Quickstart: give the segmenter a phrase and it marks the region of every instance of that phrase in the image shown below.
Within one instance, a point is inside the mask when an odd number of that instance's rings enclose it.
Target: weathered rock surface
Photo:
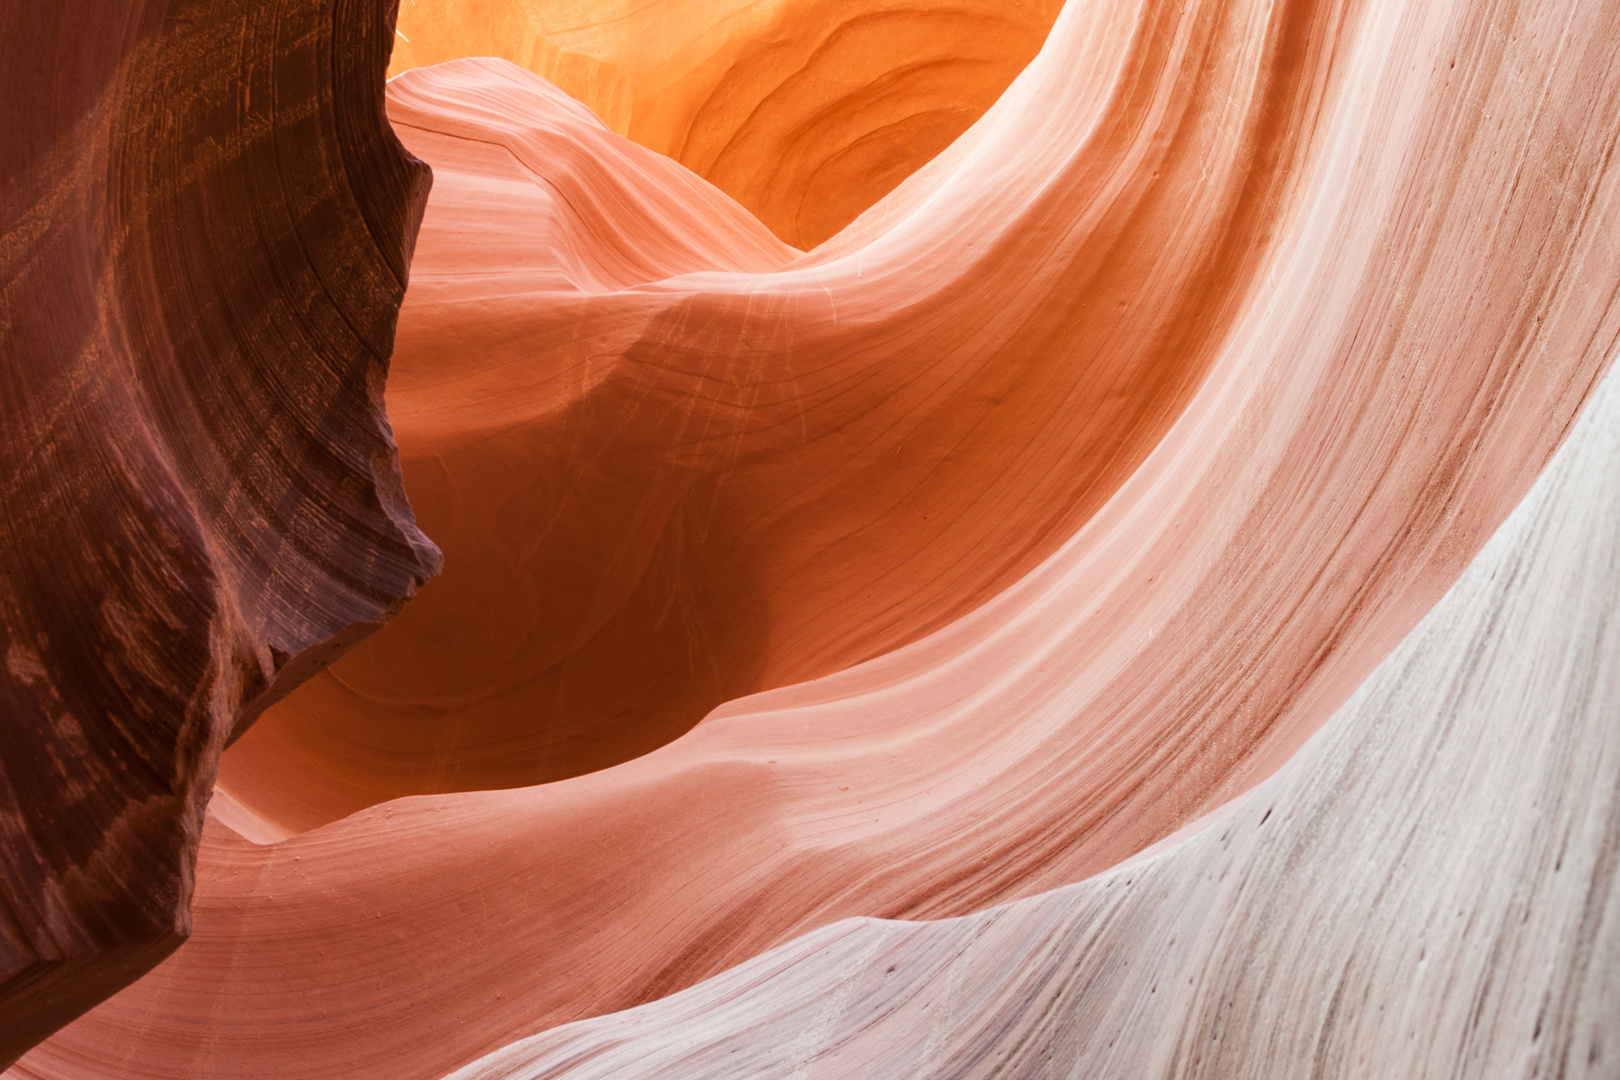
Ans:
[[[196,936],[159,969],[28,1056],[19,1077],[434,1077],[533,1032],[662,997],[843,918],[961,916],[1106,872],[1273,774],[1439,599],[1530,486],[1612,357],[1620,330],[1614,4],[1541,2],[1093,3],[1070,3],[1041,56],[968,134],[828,244],[796,257],[702,183],[612,135],[527,72],[489,60],[408,73],[390,91],[400,134],[437,169],[388,395],[414,506],[448,554],[447,573],[393,624],[278,706],[230,752],[200,859]],[[1242,939],[1218,955],[1153,943],[1142,958],[1212,994],[1256,955],[1299,972],[1254,997],[1289,1064],[1340,954],[1249,933],[1251,914],[1291,910],[1290,848],[1254,843],[1270,892],[1213,904],[1208,934]],[[997,992],[1057,970],[1083,981],[1097,970],[1019,929],[976,957],[1014,969],[1002,982],[958,967],[970,1024],[942,1005],[938,1040],[898,1022],[859,1058],[900,1069],[909,1053],[997,1054]],[[849,1000],[823,957],[760,1023],[831,1017],[793,1037],[807,1053],[829,1049]],[[1435,771],[1438,794],[1472,814],[1489,788],[1457,787],[1433,739],[1362,748],[1407,757],[1364,772],[1375,794]],[[1121,1034],[1137,1012],[1208,1039],[1203,1020],[1137,996],[1128,926],[1105,940]],[[1227,854],[1166,860],[1170,900],[1130,900],[1143,930],[1199,918],[1200,874]],[[709,1039],[751,1022],[716,1005],[733,981],[651,1014]],[[1585,892],[1529,875],[1556,952]],[[1349,798],[1351,762],[1337,751],[1289,775],[1325,778],[1311,798]],[[540,1044],[537,1053],[619,1043],[639,1013]],[[1388,1030],[1356,982],[1337,1000],[1358,1041]],[[1290,837],[1322,848],[1297,874],[1348,872],[1339,842],[1290,824]],[[1575,720],[1549,753],[1610,761]],[[1401,830],[1392,811],[1341,841],[1355,852]],[[1408,993],[1405,952],[1375,971],[1380,994]],[[1086,920],[1102,899],[1016,909]],[[1573,609],[1569,632],[1596,649],[1609,639]],[[951,929],[884,933],[954,949]],[[1414,874],[1409,912],[1444,903]],[[1361,913],[1326,885],[1299,900]],[[1552,716],[1586,717],[1533,679]],[[1570,969],[1539,983],[1564,995],[1586,975]],[[1468,937],[1446,956],[1497,964]],[[1107,877],[1072,896],[1126,896]],[[1489,1040],[1516,1038],[1516,1003]]]
[[[381,78],[393,33],[390,5],[313,0],[89,3],[0,4],[0,685],[0,1065],[146,970],[178,945],[189,930],[194,859],[220,749],[271,701],[389,617],[438,563],[407,509],[380,393],[429,172],[394,140],[382,112]]]

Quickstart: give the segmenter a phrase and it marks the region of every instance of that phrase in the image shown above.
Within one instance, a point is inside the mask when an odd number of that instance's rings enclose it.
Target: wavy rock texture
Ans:
[[[0,492],[0,1064],[172,953],[189,930],[194,859],[219,753],[265,706],[389,617],[438,564],[406,506],[380,392],[429,172],[394,140],[382,112],[380,82],[393,32],[389,6],[326,2],[135,2],[0,4]]]
[[[957,920],[907,924],[864,919],[837,923],[662,1002],[559,1029],[502,1050],[454,1074],[455,1080],[615,1077],[1126,1077],[1337,1076],[1614,1077],[1620,1061],[1620,621],[1620,372],[1607,378],[1545,476],[1442,601],[1313,740],[1273,778],[1160,847],[1084,883]]]
[[[659,998],[840,918],[960,916],[1102,873],[1265,779],[1318,729],[1454,581],[1538,475],[1612,355],[1620,329],[1614,4],[1541,2],[1071,3],[1037,60],[968,134],[828,244],[797,257],[703,183],[616,136],[531,74],[494,60],[409,72],[390,86],[391,117],[439,177],[423,227],[388,397],[414,506],[447,553],[447,572],[390,626],[277,707],[228,753],[200,860],[196,936],[165,965],[25,1058],[18,1077],[434,1077],[535,1031]],[[1194,966],[1189,992],[1217,1008],[1220,965],[1168,946],[1111,952],[1126,990],[1141,964]],[[938,1038],[863,1054],[997,1053],[997,1037],[942,1010]],[[1008,932],[983,958],[1025,976],[1086,969]],[[1302,987],[1276,1004],[1277,1061],[1315,1030],[1301,1011],[1335,999]],[[1244,959],[1253,906],[1211,894],[1208,930]],[[827,994],[792,1046],[822,1050],[860,986]],[[1348,938],[1325,942],[1321,965],[1280,937],[1268,961],[1326,979]],[[1001,984],[959,967],[964,1008],[992,1026]],[[1350,797],[1346,758],[1297,769],[1327,802]],[[1362,1034],[1381,1022],[1353,983],[1333,1006]],[[1199,917],[1196,901],[1141,901],[1140,923]],[[1401,826],[1385,811],[1341,841],[1358,851]],[[1168,889],[1204,868],[1201,856],[1159,856]],[[1171,1007],[1123,993],[1094,999],[1126,1016]],[[1560,883],[1539,919],[1582,919]],[[1421,740],[1401,776],[1446,768]],[[954,931],[923,928],[870,938],[946,942]],[[805,992],[832,985],[825,957],[805,967]],[[620,1039],[617,1019],[573,1039]]]
[[[1058,0],[733,0],[439,0],[404,5],[391,73],[472,55],[504,58],[547,78],[595,111],[614,131],[676,159],[726,192],[788,242],[807,249],[828,238],[957,138],[988,108],[1037,52],[1062,4]]]

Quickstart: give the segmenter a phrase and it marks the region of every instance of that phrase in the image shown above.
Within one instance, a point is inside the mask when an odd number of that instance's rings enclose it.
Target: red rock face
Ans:
[[[4,358],[0,448],[6,508],[0,519],[0,763],[0,1061],[6,1062],[173,951],[189,930],[194,857],[220,749],[270,702],[389,617],[439,563],[405,506],[380,392],[429,173],[394,141],[381,112],[380,82],[393,29],[386,11],[349,3],[131,4],[9,4],[0,15],[0,132],[0,353]]]
[[[679,1048],[747,1038],[752,974],[702,983],[788,942],[767,962],[781,1013],[755,1034],[798,1047],[758,1074],[923,1075],[952,1039],[966,1076],[999,1062],[1009,1015],[989,1001],[1031,973],[1101,971],[1109,1007],[1069,1014],[1088,1053],[1108,1057],[1118,1035],[1172,1049],[1210,1045],[1234,976],[1261,961],[1310,970],[1315,983],[1239,1019],[1282,1029],[1193,1057],[1214,1075],[1298,1075],[1324,1044],[1309,1018],[1337,1008],[1349,939],[1326,939],[1314,965],[1297,934],[1242,949],[1178,952],[1158,941],[1241,937],[1252,911],[1348,911],[1331,882],[1355,872],[1377,893],[1376,859],[1313,821],[1369,820],[1401,792],[1456,808],[1473,837],[1492,801],[1461,782],[1469,740],[1428,730],[1359,780],[1348,752],[1295,769],[1285,842],[1264,831],[1264,810],[1244,803],[1246,854],[1206,829],[1120,911],[1139,912],[1141,929],[1046,929],[1069,917],[1106,921],[1127,861],[1241,796],[1295,755],[1464,571],[1555,452],[1620,340],[1620,175],[1609,6],[1554,0],[1071,0],[1038,57],[962,137],[838,233],[797,251],[724,191],[649,146],[627,140],[533,71],[497,58],[412,69],[387,85],[388,118],[435,175],[401,311],[386,397],[406,487],[446,569],[384,632],[333,658],[395,609],[435,564],[391,477],[387,427],[376,404],[411,233],[411,163],[387,137],[377,96],[387,22],[305,12],[309,33],[275,38],[287,127],[224,134],[166,187],[156,164],[131,173],[139,197],[69,220],[157,222],[128,241],[76,249],[111,261],[87,307],[141,344],[95,370],[134,403],[84,431],[158,447],[197,543],[192,577],[201,616],[169,610],[149,584],[121,609],[72,593],[61,617],[124,609],[196,636],[206,660],[191,691],[213,710],[178,757],[194,835],[214,756],[242,715],[259,721],[223,757],[197,856],[194,933],[177,953],[21,1062],[21,1077],[418,1077],[430,1080],[525,1037],[588,1017],[608,1018],[513,1053],[533,1075],[611,1072],[569,1046]],[[1012,900],[1028,926],[908,1004],[859,985],[903,1014],[844,1059],[830,1032],[852,1015],[855,980],[888,940],[972,949],[985,915]],[[1446,688],[1473,684],[1476,652],[1507,632],[1491,620],[1505,555],[1472,573],[1479,608],[1452,641],[1403,653],[1425,692],[1415,695],[1453,728],[1464,714]],[[885,931],[870,951],[827,954],[816,942],[863,939],[843,919],[975,917],[942,930]],[[277,178],[278,224],[186,193]],[[1202,882],[1256,866],[1262,903],[1230,902],[1202,923]],[[1536,677],[1482,683],[1526,701],[1570,649],[1542,647],[1555,620],[1537,609]],[[1552,922],[1577,924],[1612,888],[1534,894]],[[1471,973],[1493,963],[1466,934],[1438,946],[1432,970]],[[66,685],[76,669],[42,653],[12,670],[13,686]],[[1583,704],[1555,757],[1606,762]],[[1161,1015],[1157,981],[1124,971],[1139,955],[1199,1006]],[[161,895],[153,865],[133,854],[115,880],[142,903]],[[325,151],[297,170],[252,156],[261,139]],[[726,37],[734,71],[786,44]],[[361,56],[366,110],[349,113],[343,71]],[[1597,655],[1602,605],[1585,604],[1575,633]],[[52,781],[35,803],[54,815],[79,789]],[[325,252],[304,280],[270,256]],[[1524,712],[1490,698],[1503,746]],[[1602,867],[1614,845],[1591,831],[1580,865]],[[608,1016],[701,983],[679,1006]],[[1512,805],[1528,823],[1558,771]],[[1432,1057],[1390,1060],[1382,1075],[1420,1075]],[[766,177],[780,154],[748,152],[743,173]],[[1063,943],[1095,931],[1107,965]],[[53,586],[47,560],[18,577],[29,589]],[[1030,1050],[1016,1075],[1042,1076],[1052,1057]],[[1427,941],[1417,923],[1390,923],[1389,940]],[[1416,978],[1389,964],[1372,991]],[[828,108],[862,97],[831,79]],[[737,146],[779,147],[762,124]],[[177,929],[184,885],[160,905]],[[1541,526],[1515,526],[1525,561]],[[1316,866],[1309,886],[1271,866]]]

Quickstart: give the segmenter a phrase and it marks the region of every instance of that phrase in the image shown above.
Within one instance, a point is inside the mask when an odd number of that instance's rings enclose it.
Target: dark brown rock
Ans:
[[[220,750],[268,704],[391,616],[440,563],[406,505],[380,395],[429,172],[396,142],[382,112],[383,77],[393,38],[393,4],[338,0],[69,0],[46,4],[9,0],[0,7],[0,694],[0,1066],[154,965],[189,933],[193,860]]]

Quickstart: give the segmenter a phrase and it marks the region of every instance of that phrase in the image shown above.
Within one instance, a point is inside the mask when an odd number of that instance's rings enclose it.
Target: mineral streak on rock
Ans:
[[[986,110],[1037,52],[1062,4],[1058,0],[656,0],[439,0],[404,5],[391,73],[466,56],[501,57],[544,76],[595,111],[614,131],[676,159],[726,192],[788,242],[807,249],[829,237],[952,142]]]
[[[1620,77],[1609,40],[1620,5],[1559,0],[1075,0],[1032,65],[966,135],[826,244],[797,256],[708,186],[608,130],[521,67],[476,60],[405,74],[389,93],[401,135],[437,169],[388,392],[413,500],[450,569],[390,626],[277,707],[230,752],[199,860],[196,935],[155,971],[34,1051],[15,1070],[23,1077],[437,1077],[537,1031],[661,998],[842,919],[960,917],[1105,873],[1264,780],[1328,719],[1456,580],[1548,461],[1616,349],[1620,276]],[[1407,1021],[1451,1074],[1501,1059],[1528,1012],[1494,993],[1508,981],[1608,942],[1607,841],[1577,844],[1588,887],[1549,881],[1530,841],[1552,819],[1601,835],[1609,805],[1546,807],[1569,769],[1613,770],[1586,706],[1554,694],[1564,658],[1612,645],[1598,614],[1571,601],[1568,650],[1545,610],[1456,629],[1405,711],[1385,701],[1376,731],[1463,715],[1446,695],[1522,626],[1538,675],[1484,671],[1506,770],[1530,761],[1536,731],[1500,726],[1547,704],[1550,770],[1509,788],[1430,726],[1360,749],[1378,759],[1350,770],[1359,725],[1291,774],[1287,815],[1268,820],[1252,796],[1229,816],[1250,840],[1288,820],[1288,843],[1225,856],[1217,839],[1081,886],[1137,920],[1114,927],[1104,900],[1040,900],[1029,923],[937,981],[913,964],[915,1022],[875,1030],[861,1061],[987,1069],[1014,1053],[1029,1076],[1102,1059],[1237,1076],[1410,1064],[1395,1043]],[[845,927],[671,1006],[567,1033],[537,1048],[647,1046],[649,1071],[684,1035],[629,1038],[633,1025],[680,1023],[697,1053],[747,1022],[718,1001],[789,957],[809,965],[762,1021],[795,1028],[784,1076],[834,1075],[851,1003],[872,1000],[885,933],[938,944],[940,964],[972,942],[902,926],[815,960]],[[1511,794],[1510,890],[1477,867],[1443,893],[1446,806],[1481,831],[1495,790]],[[1560,995],[1545,1015],[1574,1062],[1608,991],[1574,961],[1534,985]],[[1427,928],[1468,971],[1457,982],[1376,950]],[[1097,1043],[1064,1043],[1063,1004],[1101,970]],[[1407,835],[1422,872],[1376,893]],[[1161,891],[1116,885],[1140,866],[1168,866]],[[1437,800],[1405,834],[1398,793]],[[1516,917],[1549,931],[1521,965]],[[1031,1008],[1000,1012],[1000,992],[1028,985]],[[1260,898],[1221,900],[1255,866]],[[1168,1042],[1123,1038],[1157,1015]]]
[[[430,171],[400,147],[383,117],[382,80],[394,31],[389,5],[333,0],[103,0],[0,4],[0,693],[0,1063],[5,1063],[169,954],[189,932],[194,860],[219,753],[266,705],[392,615],[439,563],[408,511],[380,395]]]

